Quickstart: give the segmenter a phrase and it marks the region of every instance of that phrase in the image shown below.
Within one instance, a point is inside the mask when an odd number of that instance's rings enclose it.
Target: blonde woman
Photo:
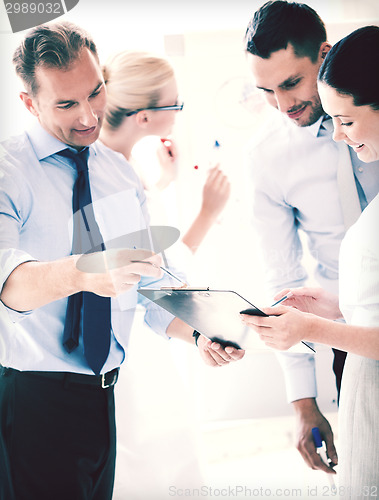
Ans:
[[[177,85],[173,68],[166,59],[145,52],[125,51],[112,56],[105,65],[103,71],[108,95],[106,115],[101,135],[101,141],[110,148],[123,154],[128,161],[136,168],[147,191],[154,192],[163,190],[174,180],[177,170],[178,154],[175,142],[166,139],[172,133],[177,113],[183,109],[183,103],[179,101]],[[201,208],[189,229],[181,241],[194,253],[197,249],[225,206],[230,194],[230,183],[219,167],[215,166],[210,170],[203,189],[203,195]],[[162,140],[157,152],[161,169],[160,176],[153,186],[138,170],[138,166],[132,156],[132,151],[137,142],[148,136],[159,136]]]
[[[116,414],[120,420],[118,436],[118,457],[116,473],[115,492],[121,497],[145,498],[151,495],[159,496],[159,492],[166,493],[170,484],[184,484],[195,487],[203,484],[191,428],[191,408],[188,404],[185,390],[166,344],[155,338],[138,325],[132,338],[129,358],[118,385],[118,399],[121,403]],[[103,69],[108,95],[106,113],[100,139],[105,145],[122,154],[135,169],[144,185],[153,221],[166,223],[157,216],[161,209],[159,193],[162,192],[162,199],[167,193],[166,187],[175,179],[178,163],[178,153],[174,141],[170,138],[178,111],[182,111],[183,105],[178,99],[178,90],[173,68],[166,59],[144,52],[124,51],[110,58]],[[210,170],[203,189],[202,205],[191,226],[182,239],[178,252],[187,260],[196,250],[226,204],[230,193],[230,184],[226,177],[217,166]],[[143,176],[143,172],[132,153],[134,146],[148,135],[160,137],[158,153],[160,171],[155,182]],[[124,474],[124,470],[133,470],[131,481]],[[123,408],[122,400],[128,401],[127,408]],[[176,356],[180,346],[174,345]],[[130,404],[131,398],[135,402],[132,409]],[[158,359],[164,370],[156,364]],[[128,425],[122,423],[127,419]]]

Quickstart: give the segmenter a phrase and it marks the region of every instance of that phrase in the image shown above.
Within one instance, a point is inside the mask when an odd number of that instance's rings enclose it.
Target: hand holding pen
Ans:
[[[170,158],[173,158],[177,156],[177,153],[175,145],[171,139],[166,138],[162,138],[160,139],[163,146],[164,150]]]
[[[285,296],[289,299],[286,305],[291,306],[303,312],[310,313],[328,319],[334,320],[342,317],[342,314],[339,308],[339,300],[338,296],[327,291],[319,287],[300,287],[298,288],[284,289],[275,296],[274,299]]]
[[[325,446],[323,443],[320,432],[318,427],[312,428],[312,433],[315,446],[318,454],[323,463],[329,468],[331,473],[328,473],[327,475],[330,487],[331,487],[331,493],[336,492],[336,488],[334,480],[332,474],[336,472],[332,469],[331,470],[331,465],[326,452]]]
[[[251,316],[244,314],[241,315],[242,321],[248,326],[258,333],[261,340],[269,347],[280,350],[287,350],[291,347],[299,343],[303,344],[310,350],[314,352],[313,348],[302,340],[304,332],[306,329],[306,318],[304,314],[291,308],[280,306],[280,304],[291,297],[290,291],[282,297],[269,308],[263,308],[262,311],[268,316]]]
[[[161,190],[168,186],[172,181],[174,181],[177,175],[178,159],[178,154],[177,149],[175,143],[172,139],[165,138],[161,138],[160,146],[157,150],[157,157],[161,168],[160,177],[156,185],[157,189]]]
[[[114,298],[130,290],[141,281],[141,276],[148,276],[156,280],[162,278],[162,271],[160,267],[162,260],[160,256],[147,250],[139,249],[119,249],[115,248],[89,254],[77,255],[72,256],[77,269],[81,272],[80,276],[83,282],[83,286],[82,290],[94,293],[101,296]]]
[[[287,300],[293,296],[292,292],[290,291],[288,292],[274,303],[271,307],[274,307]],[[277,297],[276,295],[275,298]]]
[[[134,263],[138,263],[151,265],[157,269],[159,269],[169,276],[171,278],[175,279],[176,281],[180,283],[183,288],[188,286],[188,284],[186,283],[169,270],[162,266],[158,266],[152,262],[145,260],[133,260],[130,262]]]

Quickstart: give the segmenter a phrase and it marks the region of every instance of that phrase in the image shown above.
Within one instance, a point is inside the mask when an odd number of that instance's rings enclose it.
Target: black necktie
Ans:
[[[111,321],[111,299],[88,292],[79,292],[69,297],[68,301],[63,339],[64,346],[69,353],[78,346],[80,333],[82,330],[85,357],[89,366],[95,374],[99,374],[109,354]],[[72,254],[89,253],[100,250],[106,250],[94,216],[89,181],[88,167],[87,163],[88,157],[88,148],[86,148],[78,154],[67,148],[57,154],[72,159],[75,163],[78,175],[73,189],[73,201],[74,226]]]

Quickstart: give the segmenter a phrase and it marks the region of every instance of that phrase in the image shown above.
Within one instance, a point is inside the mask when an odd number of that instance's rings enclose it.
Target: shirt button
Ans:
[[[363,172],[363,167],[359,167],[358,170],[359,172]]]

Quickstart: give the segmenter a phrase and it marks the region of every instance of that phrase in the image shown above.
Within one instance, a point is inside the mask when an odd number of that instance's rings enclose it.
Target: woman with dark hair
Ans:
[[[292,291],[292,296],[285,301],[287,305],[263,310],[272,317],[243,316],[243,321],[257,331],[264,342],[271,347],[284,350],[302,340],[327,344],[348,352],[342,381],[339,424],[340,469],[339,474],[340,498],[355,500],[359,498],[378,496],[379,486],[379,268],[379,193],[365,209],[357,222],[347,233],[341,246],[340,259],[340,281],[339,298],[317,288],[284,289],[277,297]],[[320,70],[318,86],[323,108],[334,120],[334,141],[343,141],[355,150],[361,160],[368,163],[379,159],[379,26],[368,26],[357,30],[340,41],[329,51]],[[373,169],[372,176],[378,176],[379,172]],[[347,324],[335,321],[343,318]]]
[[[335,44],[330,51],[320,69],[318,77],[319,82],[324,84],[335,90],[338,94],[352,97],[355,106],[370,106],[375,110],[379,110],[379,67],[378,63],[379,55],[379,26],[366,26],[355,31]],[[357,67],[351,65],[352,61],[356,61]]]

